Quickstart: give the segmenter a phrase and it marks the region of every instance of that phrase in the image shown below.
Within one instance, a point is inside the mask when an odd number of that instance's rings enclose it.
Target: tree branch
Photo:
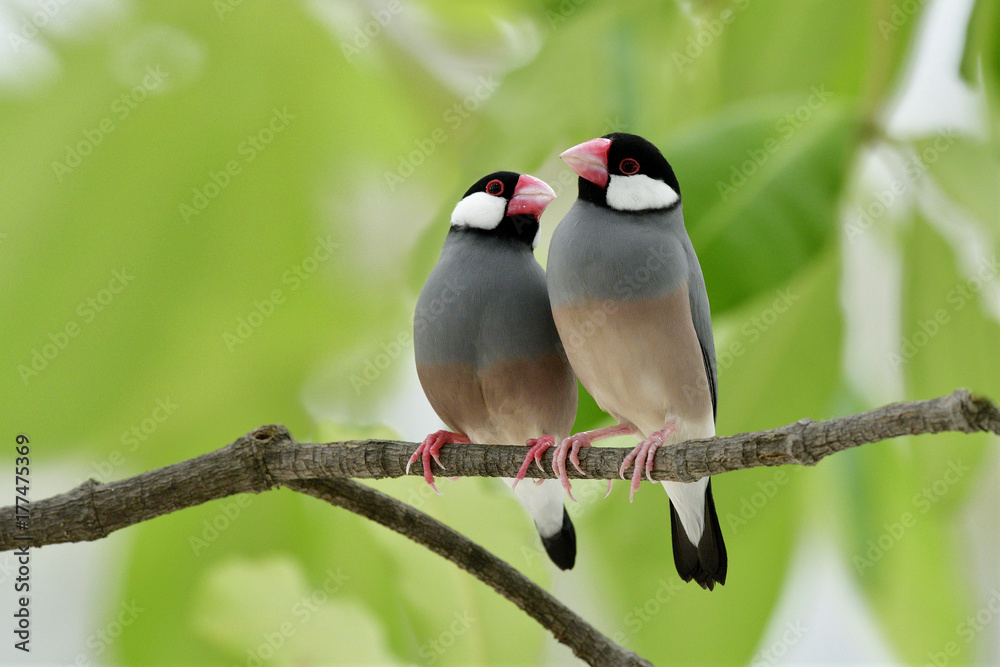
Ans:
[[[811,465],[838,451],[901,436],[956,431],[968,433],[984,431],[1000,435],[1000,409],[989,400],[960,389],[950,395],[924,401],[890,404],[870,411],[820,422],[804,419],[777,429],[690,441],[657,450],[652,479],[691,482],[705,476],[754,467],[792,464]],[[416,444],[382,439],[318,445],[301,445],[293,449],[271,450],[266,453],[267,467],[276,475],[291,475],[297,479],[341,477],[362,478],[394,478],[406,475],[406,465]],[[437,474],[464,477],[514,477],[524,459],[525,446],[472,444],[444,446],[439,457],[446,470],[435,467]],[[618,479],[618,469],[631,448],[594,447],[581,450],[579,456],[583,475],[569,465],[567,474],[572,478]],[[526,476],[533,478],[552,478],[552,449],[543,456],[544,473],[533,463]],[[422,467],[416,463],[409,474],[422,475]]]
[[[401,477],[416,444],[393,441],[356,441],[321,445],[296,443],[282,426],[264,426],[219,450],[186,461],[104,485],[91,480],[66,493],[31,504],[31,530],[14,533],[15,507],[0,508],[0,552],[20,547],[101,539],[113,531],[174,511],[238,493],[259,493],[280,485],[321,498],[379,522],[434,550],[490,585],[535,618],[584,659],[644,662],[612,643],[510,567],[470,541],[418,511],[373,490],[342,478]],[[755,467],[791,464],[812,465],[838,451],[899,436],[956,431],[969,433],[982,431],[1000,434],[1000,409],[990,401],[960,389],[950,395],[926,401],[892,404],[867,412],[820,422],[805,419],[777,429],[687,442],[658,450],[653,478],[691,482],[705,475]],[[524,446],[474,445],[445,446],[440,455],[449,476],[514,476],[524,458]],[[590,448],[579,453],[584,476],[569,468],[570,477],[615,478],[628,448]],[[530,477],[551,477],[551,452],[544,457],[545,473],[531,466]],[[417,465],[411,474],[422,474]]]
[[[652,474],[653,479],[691,482],[705,476],[754,467],[791,464],[814,465],[823,458],[842,450],[901,436],[956,431],[968,433],[984,431],[1000,434],[1000,409],[990,401],[960,389],[950,395],[925,401],[890,404],[870,411],[820,422],[804,419],[789,425],[771,430],[691,441],[658,449]],[[300,445],[294,448],[270,449],[265,454],[268,469],[282,481],[289,478],[302,479],[340,477],[363,478],[394,478],[406,475],[406,465],[416,444],[382,439],[339,443]],[[439,456],[446,470],[437,469],[437,473],[452,476],[515,477],[527,451],[522,445],[446,445]],[[568,472],[571,478],[617,479],[620,465],[631,448],[600,448],[582,449],[579,456],[584,475],[570,466]],[[526,475],[533,478],[552,478],[552,449],[543,456],[545,473],[532,464]],[[421,465],[415,464],[409,474],[422,475]]]
[[[105,485],[90,480],[71,491],[30,505],[30,530],[14,533],[14,507],[0,508],[0,552],[21,547],[101,539],[113,531],[175,511],[239,493],[259,493],[277,486],[277,477],[268,468],[267,453],[300,447],[283,426],[263,426],[219,450],[179,463]],[[408,505],[350,479],[294,479],[283,473],[280,477],[283,486],[339,506],[381,524],[426,547],[464,569],[522,609],[590,665],[619,664],[640,667],[653,667],[649,662],[611,641],[539,586],[493,554],[447,526]]]
[[[31,504],[31,539],[14,539],[14,506],[0,508],[0,550],[99,539],[114,531],[174,511],[238,493],[265,491],[275,486],[315,479],[401,477],[416,444],[378,440],[322,444],[297,444],[281,426],[265,426],[223,448],[189,460],[107,484],[91,480],[68,492]],[[657,450],[653,478],[691,482],[705,475],[755,467],[791,464],[812,465],[834,452],[895,437],[953,431],[969,433],[983,431],[1000,434],[1000,409],[990,401],[960,389],[950,395],[926,401],[892,404],[870,411],[820,422],[805,419],[777,429],[687,442]],[[514,477],[525,456],[523,445],[448,445],[440,452],[445,474],[463,476]],[[619,466],[630,448],[591,448],[580,451],[581,466],[587,478],[617,479]],[[551,478],[551,450],[544,457],[545,472],[532,465],[527,476]],[[569,477],[584,477],[570,466]],[[417,464],[410,474],[422,474]]]
[[[556,639],[572,649],[574,654],[591,665],[628,665],[652,667],[651,663],[611,641],[548,593],[508,564],[465,537],[425,514],[388,496],[348,479],[308,480],[286,483],[287,487],[329,502],[366,517],[406,536],[459,566],[511,601],[553,634]]]

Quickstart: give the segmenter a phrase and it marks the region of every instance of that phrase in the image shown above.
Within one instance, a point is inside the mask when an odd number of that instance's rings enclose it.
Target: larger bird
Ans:
[[[454,209],[442,253],[418,298],[414,328],[415,358],[419,379],[430,404],[450,430],[430,434],[413,454],[410,464],[422,457],[426,481],[434,487],[431,465],[443,444],[472,442],[491,444],[551,443],[570,434],[577,407],[577,385],[553,322],[543,270],[533,255],[541,213],[556,195],[548,185],[536,178],[511,172],[495,172],[474,183]],[[519,484],[505,479],[531,515],[551,560],[561,569],[570,569],[575,562],[576,540],[573,525],[564,508],[560,483],[551,479],[538,484]]]
[[[557,228],[550,246],[547,268],[549,294],[555,321],[574,371],[596,402],[618,422],[618,426],[586,432],[565,440],[556,451],[557,470],[565,477],[566,456],[576,463],[579,449],[602,437],[636,432],[642,440],[624,462],[620,475],[635,461],[629,500],[637,489],[644,469],[648,478],[657,447],[715,435],[716,361],[708,300],[701,268],[684,226],[680,188],[671,166],[655,146],[637,135],[615,133],[577,145],[560,155],[579,176],[579,197]],[[708,477],[693,483],[663,482],[671,507],[672,542],[676,568],[684,581],[694,580],[709,591],[726,580],[727,557]]]

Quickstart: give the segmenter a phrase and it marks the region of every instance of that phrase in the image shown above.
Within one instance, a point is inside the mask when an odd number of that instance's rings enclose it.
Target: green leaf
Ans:
[[[780,285],[814,257],[837,235],[837,203],[858,138],[856,118],[849,107],[820,93],[806,91],[797,96],[732,108],[675,138],[669,153],[681,180],[685,206],[685,220],[703,269],[714,314],[723,312],[762,292]]]
[[[992,84],[992,91],[997,93],[997,86],[1000,82],[1000,12],[995,2],[988,0],[976,0],[966,29],[965,42],[960,67],[960,75],[969,84],[975,84],[978,80],[981,66],[983,73]]]
[[[960,554],[959,540],[961,535],[954,517],[938,500],[947,500],[951,491],[944,481],[946,469],[938,470],[938,480],[923,488],[919,460],[923,449],[911,448],[905,440],[865,446],[838,456],[836,465],[842,481],[830,489],[833,494],[848,500],[846,562],[867,595],[887,637],[905,661],[912,663],[926,661],[930,653],[941,651],[947,643],[956,639],[955,629],[971,609],[968,582],[963,569],[954,565]]]
[[[954,252],[948,243],[927,222],[917,217],[904,239],[905,259],[914,268],[906,273],[907,279],[904,284],[902,334],[898,353],[886,360],[887,367],[904,373],[908,399],[919,400],[946,394],[961,386],[987,396],[1000,396],[1000,376],[995,372],[1000,366],[1000,348],[995,344],[1000,338],[1000,324],[985,312],[986,289],[995,289],[1000,280],[996,254],[987,254],[969,274],[959,270]],[[992,438],[986,434],[947,433],[934,436],[934,443],[923,443],[915,462],[922,475],[921,486],[940,480],[942,473],[959,460],[976,470],[990,448],[988,443]],[[941,501],[950,512],[957,512],[977,478],[970,474],[950,486],[949,494]]]
[[[984,235],[993,235],[995,242],[1000,238],[1000,200],[996,196],[996,185],[1000,180],[1000,158],[992,145],[969,138],[945,135],[917,141],[915,147],[922,162],[927,165],[933,183],[941,188],[946,196],[962,211],[973,215],[976,223],[983,226]]]
[[[257,561],[238,558],[221,562],[208,570],[203,581],[196,583],[196,599],[191,619],[194,632],[236,661],[285,665],[310,664],[316,663],[346,665],[363,663],[398,664],[387,650],[384,634],[377,621],[363,606],[337,597],[346,575],[332,571],[319,586],[310,587],[302,570],[293,559],[275,557]]]
[[[910,662],[926,661],[929,654],[942,651],[947,642],[960,641],[955,630],[974,609],[970,593],[978,584],[969,578],[968,569],[954,566],[966,549],[960,520],[970,494],[982,482],[980,475],[995,438],[982,434],[943,433],[872,445],[838,456],[842,481],[831,493],[848,499],[846,556],[895,648]],[[1000,325],[983,313],[979,279],[996,280],[996,270],[971,280],[958,271],[950,243],[918,216],[901,232],[905,265],[903,289],[902,336],[897,350],[882,360],[886,372],[903,372],[907,399],[927,399],[948,393],[962,385],[994,397],[1000,390],[995,371],[1000,365],[1000,354],[994,342],[1000,339]]]
[[[721,93],[731,100],[742,100],[750,93],[755,96],[786,93],[824,84],[841,98],[858,98],[871,114],[893,85],[916,30],[922,11],[919,3],[906,4],[887,0],[865,3],[804,3],[793,0],[763,3],[735,0],[731,4],[734,14],[732,23],[717,40],[725,55],[716,65],[720,73],[718,86]],[[707,20],[719,19],[728,3],[705,3]],[[696,24],[690,29],[695,38],[706,31],[711,32],[712,25]],[[790,53],[817,57],[806,68]],[[712,42],[705,50],[715,49]]]

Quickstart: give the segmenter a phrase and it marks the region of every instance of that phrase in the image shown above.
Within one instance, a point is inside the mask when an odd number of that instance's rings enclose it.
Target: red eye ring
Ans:
[[[624,175],[632,175],[638,172],[640,168],[639,162],[631,158],[625,158],[620,162],[619,169]]]
[[[498,196],[502,195],[504,190],[504,186],[502,182],[498,179],[494,179],[486,184],[485,191],[492,196]]]

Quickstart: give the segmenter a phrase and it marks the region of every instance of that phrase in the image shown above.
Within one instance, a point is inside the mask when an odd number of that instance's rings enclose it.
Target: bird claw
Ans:
[[[649,455],[646,460],[645,470],[646,476],[649,481],[654,484],[659,482],[656,480],[652,479],[651,474],[653,467],[653,456]],[[655,454],[655,447],[659,447],[663,443],[661,442],[655,446],[652,453]]]
[[[656,451],[664,442],[666,437],[677,431],[676,425],[672,423],[662,430],[654,432],[647,438],[641,442],[625,457],[619,471],[620,476],[625,479],[624,474],[628,467],[634,463],[634,468],[631,479],[629,498],[629,503],[633,502],[634,493],[638,490],[644,471],[647,478],[651,483],[657,483],[651,476],[654,465]]]
[[[572,489],[567,472],[567,458],[581,475],[587,475],[580,466],[578,454],[581,447],[590,447],[591,443],[585,432],[565,438],[557,448],[553,456],[553,468],[568,496],[574,502],[578,502],[572,493]]]
[[[620,479],[626,479],[625,475],[625,471],[633,462],[639,454],[643,443],[639,443],[623,460],[619,470]]]
[[[511,488],[516,488],[517,484],[524,478],[533,459],[541,472],[544,473],[545,471],[542,465],[542,455],[551,447],[556,444],[553,436],[548,435],[544,435],[536,439],[529,439],[525,444],[530,448],[516,476]],[[536,485],[542,483],[542,478],[535,481]]]
[[[441,469],[447,469],[440,460],[439,455],[441,447],[446,444],[468,444],[472,441],[464,435],[444,430],[440,430],[427,436],[410,457],[406,467],[406,473],[409,474],[412,465],[418,458],[422,460],[425,481],[438,495],[442,495],[436,486],[431,464],[432,459]]]
[[[636,427],[626,423],[582,432],[568,437],[561,442],[553,456],[553,470],[560,480],[570,499],[578,503],[571,491],[571,486],[567,472],[567,458],[581,475],[587,476],[580,465],[579,452],[583,447],[591,447],[594,441],[619,435],[634,433]],[[611,480],[608,480],[608,489],[604,497],[611,493]]]

